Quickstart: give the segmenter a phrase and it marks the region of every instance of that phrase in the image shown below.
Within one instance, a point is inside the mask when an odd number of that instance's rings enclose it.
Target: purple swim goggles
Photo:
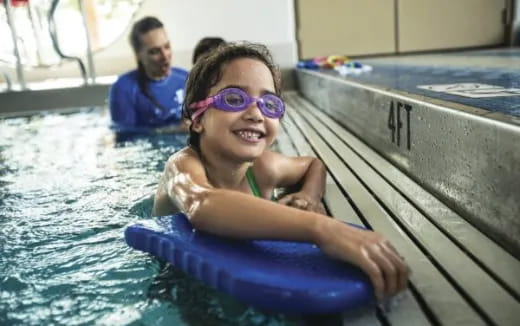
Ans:
[[[212,105],[217,109],[229,112],[236,112],[245,110],[251,104],[256,101],[258,107],[264,116],[275,119],[280,118],[285,113],[285,105],[282,99],[273,94],[266,94],[259,97],[253,97],[241,89],[237,88],[227,88],[220,91],[215,95],[191,104],[189,108],[194,110],[192,116],[192,120],[195,120]]]

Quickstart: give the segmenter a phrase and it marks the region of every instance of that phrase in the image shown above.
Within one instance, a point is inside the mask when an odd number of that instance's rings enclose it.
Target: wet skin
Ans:
[[[394,295],[406,288],[409,272],[408,266],[389,242],[380,233],[357,229],[322,214],[316,207],[323,196],[325,185],[325,169],[321,161],[310,157],[291,158],[268,150],[275,139],[280,121],[263,116],[254,102],[246,110],[239,112],[226,112],[211,108],[205,112],[200,120],[193,122],[193,129],[200,134],[200,154],[191,148],[186,148],[172,155],[167,163],[156,194],[154,205],[154,215],[164,215],[172,213],[175,205],[185,212],[196,229],[227,237],[247,239],[280,239],[292,241],[304,241],[316,243],[324,252],[334,258],[352,263],[363,269],[371,279],[378,299]],[[274,92],[273,78],[268,68],[261,62],[250,58],[240,58],[232,61],[224,67],[221,80],[209,90],[210,96],[227,87],[240,87],[252,96],[260,96],[268,92]],[[306,211],[267,200],[274,188],[294,185],[302,184],[301,190],[293,198],[279,200],[283,204],[293,203]],[[264,199],[253,197],[245,176],[246,170],[251,166]]]

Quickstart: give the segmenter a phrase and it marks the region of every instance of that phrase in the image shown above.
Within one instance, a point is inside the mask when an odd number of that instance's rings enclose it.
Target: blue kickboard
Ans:
[[[309,243],[259,240],[236,240],[224,238],[201,232],[196,232],[184,214],[177,214],[143,221],[127,227],[125,231],[125,240],[129,246],[162,259],[212,287],[227,293],[244,303],[267,310],[292,314],[322,314],[343,311],[376,303],[373,288],[367,276],[358,267],[331,259],[324,255],[319,248]]]

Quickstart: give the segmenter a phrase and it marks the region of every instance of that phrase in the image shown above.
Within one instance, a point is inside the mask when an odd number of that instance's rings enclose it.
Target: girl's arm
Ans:
[[[299,191],[287,195],[280,199],[278,203],[323,214],[325,213],[321,201],[324,195],[326,178],[326,169],[323,163],[319,159],[312,157],[289,157],[273,152],[265,152],[256,164],[262,165],[264,170],[269,170],[268,174],[273,176],[275,187],[279,187],[299,185]]]
[[[377,297],[381,299],[386,296],[395,294],[406,287],[409,272],[407,266],[392,246],[381,236],[375,232],[360,230],[313,212],[304,211],[274,203],[235,191],[213,188],[207,180],[203,166],[193,150],[187,149],[178,153],[167,163],[165,179],[169,198],[188,215],[193,226],[199,230],[227,237],[246,239],[276,239],[294,241],[303,241],[316,243],[325,253],[335,258],[350,262],[362,268],[369,276],[374,286]]]

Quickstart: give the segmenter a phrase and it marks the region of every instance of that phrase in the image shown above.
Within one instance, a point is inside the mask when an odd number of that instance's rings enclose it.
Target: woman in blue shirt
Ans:
[[[109,96],[109,103],[112,122],[112,127],[117,131],[145,131],[151,128],[155,128],[176,126],[182,129],[182,104],[184,97],[184,87],[188,72],[184,69],[170,66],[172,55],[170,43],[162,24],[156,17],[145,17],[134,24],[130,36],[130,42],[134,51],[138,65],[137,69],[128,72],[120,76],[111,88]]]

